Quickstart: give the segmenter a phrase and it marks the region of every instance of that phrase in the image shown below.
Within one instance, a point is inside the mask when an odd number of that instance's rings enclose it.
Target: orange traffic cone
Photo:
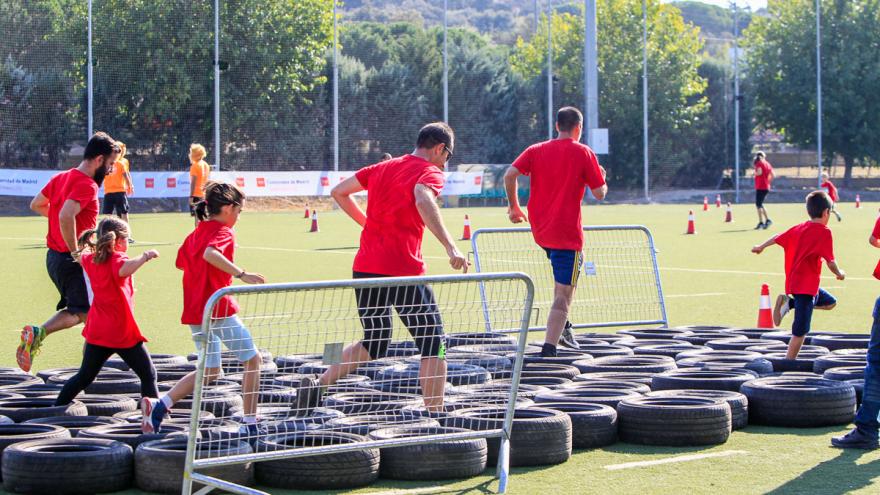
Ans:
[[[463,232],[461,240],[470,240],[471,238],[471,226],[470,222],[469,217],[468,215],[465,215]]]
[[[728,201],[727,206],[725,219],[725,223],[731,223],[733,222],[732,209],[731,205]]]
[[[722,206],[720,193],[717,195],[716,196],[716,201],[715,199],[716,208],[720,208]]]
[[[775,328],[773,321],[773,317],[772,313],[769,288],[768,284],[763,284],[762,286],[759,307],[759,312],[757,326],[759,328]]]
[[[709,207],[708,202],[708,197],[706,196],[704,196],[703,209],[703,211],[708,211]]]
[[[309,232],[319,232],[317,211],[313,211],[311,217],[312,220],[311,227]]]
[[[307,219],[311,217],[310,210],[308,206],[306,206],[303,219],[304,218],[306,218]]]
[[[695,221],[693,211],[689,211],[688,217],[688,221],[687,230],[686,234],[696,234],[695,225]]]
[[[861,205],[860,196],[858,193],[856,196],[855,204],[855,208],[861,208]]]

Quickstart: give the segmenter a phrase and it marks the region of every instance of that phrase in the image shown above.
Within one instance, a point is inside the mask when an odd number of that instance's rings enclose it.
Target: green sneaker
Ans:
[[[33,359],[39,354],[39,350],[42,342],[45,339],[46,333],[44,329],[36,325],[27,325],[23,327],[20,338],[20,344],[16,352],[16,359],[19,366],[24,372],[29,372],[31,368]]]

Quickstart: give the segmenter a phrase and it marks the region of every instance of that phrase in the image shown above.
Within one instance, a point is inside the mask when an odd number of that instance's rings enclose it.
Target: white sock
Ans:
[[[166,409],[170,410],[172,407],[174,403],[170,396],[166,394],[159,400],[165,405]]]
[[[254,424],[257,422],[255,416],[245,416],[242,421],[245,424]]]
[[[791,309],[790,306],[789,301],[787,300],[780,310],[780,318],[784,317]]]

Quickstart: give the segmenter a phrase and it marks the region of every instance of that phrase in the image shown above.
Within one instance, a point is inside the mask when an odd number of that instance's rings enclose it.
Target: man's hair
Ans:
[[[89,160],[101,156],[107,156],[121,151],[120,148],[112,138],[106,132],[96,132],[89,140],[85,148],[83,158]]]
[[[811,219],[821,218],[825,210],[830,210],[832,206],[832,201],[825,191],[813,191],[806,196],[806,206],[808,214]]]
[[[583,115],[577,108],[569,106],[567,107],[563,107],[558,110],[556,119],[556,123],[560,132],[570,132],[577,126],[583,124]]]
[[[756,156],[756,159],[761,159],[765,158],[766,154],[762,151],[758,151],[755,156]]]
[[[454,136],[454,132],[452,128],[444,122],[433,122],[422,127],[419,132],[416,144],[417,148],[424,149],[432,148],[440,144],[445,144],[450,150],[453,148]]]

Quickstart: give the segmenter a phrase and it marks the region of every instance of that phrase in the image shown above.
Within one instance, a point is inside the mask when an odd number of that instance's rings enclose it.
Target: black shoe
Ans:
[[[137,241],[133,238],[128,238],[128,243],[131,244],[135,244],[136,242]]]
[[[755,230],[759,230],[765,228],[763,222],[759,222],[755,228],[753,229]]]
[[[833,437],[830,444],[835,448],[873,450],[880,448],[880,443],[878,443],[878,437],[876,433],[870,434],[864,432],[858,428],[855,428],[845,435],[840,437]]]
[[[556,346],[548,343],[544,343],[542,349],[541,353],[541,357],[557,357],[557,350]]]
[[[574,335],[571,329],[573,325],[568,321],[566,321],[564,329],[560,337],[559,344],[565,347],[567,347],[575,350],[580,349],[580,345],[575,339]]]
[[[315,378],[307,377],[302,379],[298,388],[296,400],[293,413],[297,417],[301,417],[310,415],[314,409],[320,406],[322,395],[321,386]]]
[[[773,224],[772,220],[768,219],[767,219],[763,226],[763,229],[767,229]]]

